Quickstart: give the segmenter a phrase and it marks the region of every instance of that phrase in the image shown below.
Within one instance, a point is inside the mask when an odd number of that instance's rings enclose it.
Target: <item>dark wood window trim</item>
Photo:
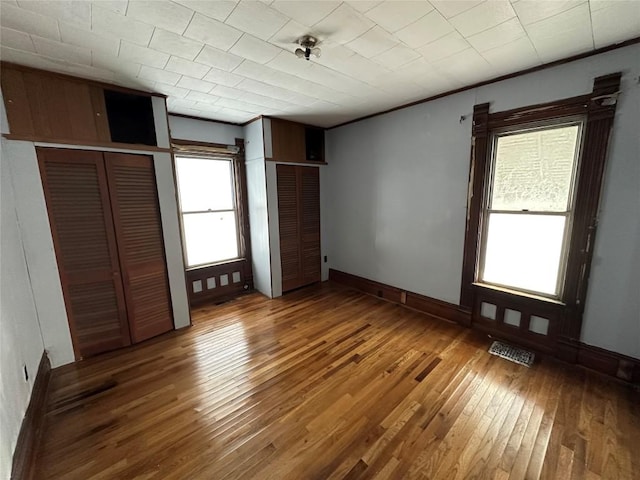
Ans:
[[[596,231],[599,202],[607,150],[616,108],[616,98],[619,91],[621,73],[615,73],[594,79],[592,93],[552,102],[500,112],[491,113],[489,103],[474,106],[471,157],[460,305],[472,311],[472,322],[489,331],[507,333],[516,339],[523,331],[528,344],[552,347],[557,343],[579,338]],[[569,241],[565,284],[560,302],[519,294],[511,291],[492,288],[475,283],[479,256],[482,227],[482,209],[489,176],[491,135],[495,130],[580,115],[585,118],[582,150],[577,180],[577,187],[572,230]],[[479,313],[482,301],[487,299],[517,304],[523,312],[522,332],[517,332],[501,322],[507,305],[498,306],[497,319],[492,323],[482,318]],[[541,311],[547,312],[553,321],[546,336],[528,335],[529,318]]]

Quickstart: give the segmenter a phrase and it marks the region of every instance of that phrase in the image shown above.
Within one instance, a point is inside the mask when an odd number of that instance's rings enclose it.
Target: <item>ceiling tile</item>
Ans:
[[[35,48],[30,36],[26,33],[4,27],[2,26],[0,36],[2,46],[8,47],[14,49],[35,52]]]
[[[170,85],[175,86],[180,79],[182,75],[176,73],[143,65],[138,75],[138,78],[159,82]]]
[[[160,28],[156,28],[150,42],[149,47],[159,51],[180,57],[190,60],[193,60],[203,48],[204,44],[184,37],[175,33],[164,30]]]
[[[206,45],[196,58],[197,62],[211,66],[222,70],[231,71],[237,67],[243,60],[242,58],[215,48]]]
[[[209,66],[189,61],[179,57],[172,56],[169,60],[164,68],[165,70],[179,74],[201,79],[209,72],[210,68]]]
[[[78,47],[48,39],[35,36],[31,36],[37,53],[49,57],[56,58],[70,62],[91,65],[91,51],[87,48]]]
[[[494,76],[492,66],[475,50],[471,48],[455,54],[434,63],[437,70],[453,80],[456,85],[471,85],[479,81],[483,78],[490,78]]]
[[[238,1],[233,1],[217,0],[213,1],[195,0],[174,0],[175,2],[180,4],[204,15],[211,18],[224,22],[235,7]]]
[[[406,64],[413,60],[414,60],[421,56],[418,52],[403,45],[397,45],[397,46],[372,58],[373,61],[390,69],[394,69]]]
[[[495,27],[486,30],[480,33],[468,37],[467,40],[475,49],[481,52],[506,44],[525,36],[527,35],[522,26],[517,18],[513,18]]]
[[[286,51],[281,51],[274,59],[267,64],[269,67],[298,76],[302,76],[304,71],[312,67],[312,62],[296,57],[293,53]]]
[[[216,85],[210,93],[219,97],[226,98],[237,99],[241,97],[245,92],[241,90],[234,88],[222,85]]]
[[[354,0],[352,1],[347,1],[347,3],[353,8],[362,13],[364,13],[370,10],[383,2],[380,0],[376,1],[358,0]]]
[[[309,27],[292,20],[283,25],[283,27],[270,37],[269,42],[279,47],[292,52],[298,47],[298,39],[303,36],[309,33]],[[318,32],[314,30],[314,33],[321,42],[326,39],[326,35],[318,35]]]
[[[449,19],[478,5],[486,0],[429,0],[433,5],[445,18]]]
[[[586,2],[586,0],[555,0],[551,1],[529,0],[521,0],[512,5],[517,14],[520,21],[523,25],[528,25],[553,16]]]
[[[438,11],[433,10],[422,18],[398,31],[394,35],[412,48],[417,48],[429,43],[454,31],[453,27]]]
[[[60,39],[57,22],[54,18],[44,16],[34,12],[26,10],[10,4],[3,4],[0,18],[0,25],[23,32],[37,35],[41,37],[56,40]]]
[[[577,7],[541,21],[525,26],[527,32],[541,60],[547,62],[567,57],[593,48],[593,40],[591,26],[591,18],[588,4],[583,4]]]
[[[187,100],[191,100],[206,103],[212,104],[217,102],[220,98],[220,97],[206,93],[203,91],[198,91],[197,89],[193,89],[193,90],[189,92],[185,98]],[[188,77],[182,77],[187,80],[188,80]]]
[[[59,22],[59,26],[62,42],[81,47],[85,47],[93,51],[99,51],[116,56],[120,47],[120,42],[119,38],[112,35],[103,35],[97,34],[64,22]]]
[[[449,34],[442,37],[437,40],[417,49],[427,61],[433,62],[470,48],[469,43],[456,31],[454,31]]]
[[[285,110],[291,106],[291,104],[271,97],[258,94],[251,92],[243,92],[240,100],[250,103],[254,105],[262,106],[268,108],[272,108],[278,110]]]
[[[280,53],[281,49],[263,40],[257,38],[249,34],[245,33],[229,51],[231,53],[259,63],[267,63]]]
[[[316,2],[312,1],[288,0],[277,0],[271,4],[271,7],[279,11],[288,17],[304,25],[309,26],[313,25],[323,19],[339,6],[341,2],[337,1],[322,1]]]
[[[70,23],[85,29],[89,29],[91,25],[91,4],[85,1],[76,1],[58,0],[54,1],[46,0],[22,0],[19,4],[20,7],[52,18]],[[5,6],[3,1],[2,9]]]
[[[165,84],[163,83],[156,83],[156,90],[160,93],[162,93],[169,96],[169,99],[175,99],[179,98],[181,99],[185,97],[190,91],[190,90],[183,88]]]
[[[595,47],[598,48],[613,44],[630,38],[637,37],[640,33],[640,3],[636,1],[617,1],[607,2],[606,6],[598,5],[606,3],[604,1],[594,2],[600,8],[594,9],[592,4],[591,16],[593,28],[593,32]]]
[[[390,32],[395,32],[416,21],[423,16],[433,10],[433,6],[428,1],[393,1],[391,2],[384,2],[366,12],[366,16]]]
[[[498,25],[503,22],[516,16],[515,12],[508,0],[491,0],[480,4],[455,16],[450,19],[451,23],[465,38]]]
[[[122,41],[120,49],[119,55],[123,60],[150,66],[157,68],[164,68],[169,58],[168,54],[137,45],[129,42]]]
[[[226,107],[240,111],[248,112],[252,114],[257,115],[262,114],[264,108],[248,103],[244,102],[240,100],[235,100],[227,98],[220,98],[219,102],[216,102],[218,106]]]
[[[316,33],[322,38],[330,38],[333,43],[348,43],[364,33],[374,26],[373,22],[352,8],[348,4],[343,3],[330,14],[322,20],[314,25],[313,30]]]
[[[186,76],[182,76],[182,78],[178,82],[176,86],[203,93],[207,93],[216,85],[212,84],[212,83]],[[189,98],[189,95],[186,97]]]
[[[482,56],[489,62],[498,74],[507,74],[542,64],[535,49],[531,43],[528,37],[523,37],[514,41],[496,48],[482,52]]]
[[[251,1],[247,2],[240,2],[226,20],[225,23],[264,40],[268,39],[285,25],[289,19],[284,15],[260,2]]]
[[[96,32],[110,34],[134,43],[145,46],[149,45],[153,31],[153,26],[147,24],[119,14],[94,4],[92,7],[92,30]]]
[[[92,0],[91,4],[98,4],[100,7],[108,9],[125,16],[128,5],[128,0]]]
[[[120,57],[103,53],[95,50],[92,54],[92,63],[95,67],[107,69],[117,72],[123,76],[133,79],[135,79],[137,76],[141,67],[140,63],[125,61]]]
[[[184,34],[187,37],[227,51],[241,36],[242,32],[228,25],[200,14],[196,13],[191,21]]]
[[[155,26],[177,34],[183,34],[193,16],[194,12],[190,9],[173,2],[135,0],[130,2],[127,11],[126,16]]]
[[[398,40],[392,35],[382,28],[378,26],[375,26],[346,45],[354,51],[367,58],[370,58],[383,52],[393,47],[398,44]]]
[[[213,83],[230,87],[234,87],[242,81],[244,77],[228,72],[220,70],[215,68],[211,68],[209,72],[202,79]]]

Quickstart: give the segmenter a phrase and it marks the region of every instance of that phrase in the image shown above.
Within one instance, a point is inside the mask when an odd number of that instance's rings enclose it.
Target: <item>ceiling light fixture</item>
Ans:
[[[320,57],[322,51],[316,46],[319,44],[318,40],[314,37],[309,35],[305,35],[299,39],[297,43],[302,47],[295,50],[295,53],[298,58],[304,58],[308,61],[312,54],[316,57]]]

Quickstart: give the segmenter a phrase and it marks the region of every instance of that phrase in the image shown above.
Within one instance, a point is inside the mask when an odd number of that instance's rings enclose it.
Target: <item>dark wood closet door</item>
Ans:
[[[38,148],[37,152],[59,271],[76,357],[81,358],[131,344],[127,320],[127,316],[121,280],[104,164],[102,153],[89,151]]]
[[[300,286],[300,224],[298,216],[298,189],[297,172],[295,166],[277,164],[276,168],[277,174],[278,208],[280,244],[282,279],[282,290],[287,291]]]
[[[282,278],[282,288],[283,292],[316,282],[321,280],[320,269],[320,215],[319,192],[319,173],[318,168],[312,167],[277,165],[276,169],[277,174],[280,242]]]
[[[159,206],[158,201],[154,166],[152,157],[140,155],[113,153],[104,153],[114,219],[116,235],[131,334],[133,342],[139,342],[173,329],[173,322]]]
[[[299,171],[300,194],[301,244],[302,284],[305,285],[316,282],[321,281],[320,222],[320,200],[319,169],[312,167],[298,167]]]

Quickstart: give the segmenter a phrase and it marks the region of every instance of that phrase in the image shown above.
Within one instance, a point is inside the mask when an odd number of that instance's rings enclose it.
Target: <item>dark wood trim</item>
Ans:
[[[383,299],[448,321],[453,321],[465,326],[470,326],[470,311],[462,307],[440,300],[404,290],[362,277],[333,269],[329,269],[329,279]]]
[[[535,72],[586,58],[629,46],[640,43],[640,37],[636,37],[619,43],[613,44],[580,54],[574,55],[569,57],[519,71],[476,83],[471,85],[451,90],[423,99],[415,101],[395,107],[389,109],[364,116],[326,128],[331,129],[337,128],[378,116],[431,101],[468,90],[495,83],[523,75]]]
[[[35,379],[29,403],[23,419],[13,456],[11,479],[29,480],[34,477],[37,455],[42,436],[51,374],[51,365],[46,351],[44,350]]]
[[[640,385],[640,359],[638,359],[570,339],[559,339],[555,345],[531,341],[518,334],[505,331],[497,332],[481,323],[471,323],[471,312],[464,307],[410,292],[388,285],[334,269],[329,269],[329,280],[380,298],[448,321],[452,321],[502,340],[516,344],[535,351],[540,354],[552,356],[569,363],[577,364],[584,367],[630,383]]]
[[[234,156],[233,165],[235,182],[234,182],[236,202],[236,206],[238,214],[238,224],[240,248],[240,255],[246,259],[246,265],[243,273],[244,279],[250,290],[253,290],[253,283],[252,260],[250,230],[247,179],[246,175],[245,154],[244,139],[240,138],[235,138],[235,145],[239,148],[239,152]]]
[[[237,126],[243,127],[245,124],[236,123],[227,121],[204,118],[185,114],[183,114],[168,112],[168,115],[171,116],[188,119],[202,121],[228,125]]]
[[[230,146],[237,146],[237,141],[232,145],[217,143],[188,140],[186,139],[171,138],[171,143],[176,145],[185,146],[197,146],[217,148],[225,149]],[[245,140],[241,139],[243,144],[244,146],[244,141]],[[231,151],[229,154],[233,154]]]
[[[228,300],[249,292],[253,291],[253,281],[251,271],[251,263],[249,259],[245,258],[242,258],[205,266],[189,268],[186,272],[189,302],[191,306],[209,302],[214,303]],[[193,284],[198,281],[201,282],[201,291],[194,293]],[[213,277],[215,284],[215,288],[208,288],[207,280]],[[233,283],[233,273],[237,271],[240,275],[239,282]],[[220,277],[225,275],[227,275],[228,285],[221,285]]]
[[[109,148],[123,150],[130,150],[150,152],[158,152],[171,153],[171,149],[169,148],[138,144],[134,144],[107,142],[99,142],[83,140],[50,138],[24,135],[3,134],[3,137],[9,140],[29,141],[36,143],[45,143],[63,147],[67,145],[75,145],[87,147]]]
[[[28,72],[35,72],[39,74],[44,74],[68,80],[78,81],[110,90],[133,94],[143,96],[167,98],[167,95],[159,93],[150,92],[127,87],[120,86],[100,81],[53,71],[40,69],[4,61],[0,61],[0,68],[8,67],[17,70]]]
[[[247,121],[241,124],[239,125],[243,127],[244,127],[253,122],[259,120],[263,118],[271,118],[261,115],[257,115],[259,116],[254,117]]]
[[[310,161],[295,161],[279,160],[271,158],[265,158],[265,161],[280,164],[298,165],[305,166],[317,166],[328,165],[328,163],[323,161],[324,162]]]

